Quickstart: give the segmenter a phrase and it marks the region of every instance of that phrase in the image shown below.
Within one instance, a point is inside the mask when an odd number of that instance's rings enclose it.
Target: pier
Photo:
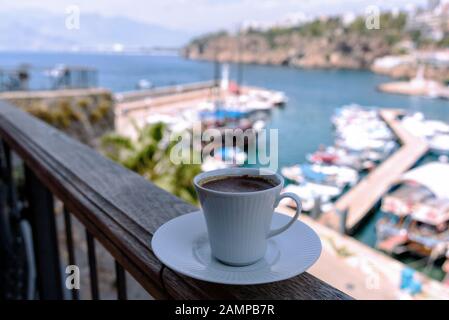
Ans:
[[[116,104],[115,107],[115,127],[117,132],[124,135],[133,136],[135,132],[135,124],[142,126],[146,123],[149,116],[155,113],[162,113],[170,115],[175,115],[181,111],[195,106],[200,103],[217,97],[220,91],[213,81],[203,83],[182,85],[131,92],[119,93],[115,95]]]
[[[115,94],[115,128],[118,133],[132,137],[135,132],[135,124],[142,126],[147,123],[148,117],[157,113],[172,116],[177,116],[181,111],[198,109],[201,103],[212,101],[224,101],[226,98],[236,94],[227,90],[223,90],[213,81],[181,85],[120,93]],[[239,88],[242,95],[252,90],[257,90],[270,91],[255,87],[244,86]]]
[[[148,94],[137,99],[121,101],[117,98],[116,113],[120,115],[124,114],[128,116],[146,112],[154,107],[159,107],[157,111],[161,111],[160,107],[166,107],[173,112],[173,109],[178,110],[183,107],[189,107],[193,102],[203,101],[213,97],[214,93],[214,85],[206,88],[199,88],[195,90],[172,92],[168,92],[167,94],[155,95]]]
[[[423,140],[415,136],[410,132],[403,128],[397,117],[401,114],[401,110],[389,110],[385,109],[380,111],[380,115],[397,137],[401,144],[401,146],[398,150],[363,179],[354,187],[337,200],[335,204],[335,209],[324,214],[321,219],[322,223],[336,230],[340,230],[340,217],[338,212],[346,214],[345,231],[351,233],[369,213],[374,206],[379,202],[381,198],[400,177],[405,172],[411,168],[428,150],[428,144]]]

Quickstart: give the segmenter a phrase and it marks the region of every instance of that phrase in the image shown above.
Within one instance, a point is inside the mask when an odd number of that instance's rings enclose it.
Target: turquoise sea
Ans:
[[[443,120],[449,122],[449,101],[380,93],[376,89],[376,85],[391,80],[387,77],[367,71],[339,70],[303,70],[277,66],[243,65],[243,84],[258,86],[284,91],[290,100],[285,108],[274,110],[268,126],[279,130],[279,165],[283,166],[303,162],[307,153],[312,152],[321,144],[333,144],[333,136],[330,118],[336,108],[353,102],[365,106],[400,108],[423,112],[427,118]],[[192,61],[179,57],[115,54],[49,53],[0,53],[0,67],[12,67],[22,63],[28,63],[39,70],[32,85],[35,89],[50,85],[42,74],[42,69],[59,64],[91,66],[99,71],[99,85],[117,92],[122,91],[133,90],[139,80],[146,79],[156,86],[161,86],[209,80],[214,77],[214,64],[209,62]],[[355,236],[364,242],[372,246],[375,242],[374,223],[380,216],[379,212],[370,218]],[[237,73],[235,65],[231,65],[231,77],[235,78]],[[433,272],[432,276],[439,279],[441,274]]]

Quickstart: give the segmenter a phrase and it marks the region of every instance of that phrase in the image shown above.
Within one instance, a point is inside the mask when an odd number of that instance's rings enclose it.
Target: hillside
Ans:
[[[358,18],[348,25],[344,25],[340,18],[336,17],[325,20],[317,20],[300,26],[288,28],[275,28],[265,31],[247,30],[238,36],[222,32],[206,35],[193,40],[184,48],[184,55],[189,58],[194,59],[217,60],[223,62],[237,62],[261,64],[287,65],[305,68],[347,68],[352,69],[369,68],[376,58],[390,54],[401,53],[403,40],[411,40],[422,45],[427,45],[420,37],[419,32],[405,32],[406,20],[405,13],[394,16],[390,14],[382,14],[380,20],[380,30],[368,30],[365,26],[365,21],[363,17]]]

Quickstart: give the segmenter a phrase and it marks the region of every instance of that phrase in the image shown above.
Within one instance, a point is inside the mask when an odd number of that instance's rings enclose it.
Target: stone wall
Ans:
[[[106,133],[114,130],[114,102],[112,94],[109,90],[103,89],[78,89],[74,90],[40,91],[12,92],[0,93],[0,99],[6,100],[24,110],[65,132],[71,136],[93,147],[97,146],[101,137]]]

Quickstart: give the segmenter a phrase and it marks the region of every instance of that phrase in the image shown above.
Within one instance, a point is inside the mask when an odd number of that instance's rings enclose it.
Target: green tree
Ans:
[[[193,204],[197,204],[197,197],[192,183],[194,176],[201,172],[201,165],[183,164],[176,165],[170,159],[170,154],[172,149],[175,145],[177,141],[169,141],[170,131],[164,123],[158,123],[140,128],[135,127],[138,133],[136,141],[115,133],[104,136],[102,140],[101,149],[106,156],[150,180],[158,186],[175,195]]]
[[[442,47],[448,48],[449,46],[449,33],[446,33],[442,40],[439,42],[439,46]]]

